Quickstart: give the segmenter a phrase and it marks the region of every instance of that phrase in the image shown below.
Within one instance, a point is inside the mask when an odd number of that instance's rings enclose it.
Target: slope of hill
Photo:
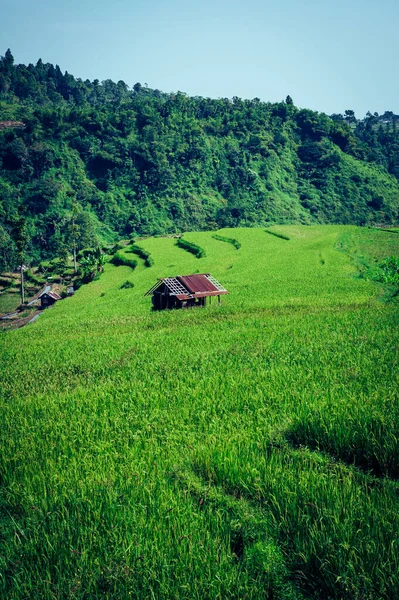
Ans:
[[[399,252],[397,233],[347,226],[280,226],[269,229],[240,229],[204,232],[184,234],[184,239],[206,250],[201,259],[177,246],[174,238],[149,238],[136,243],[152,256],[149,268],[137,254],[138,268],[108,264],[102,277],[44,313],[37,323],[1,336],[0,437],[0,596],[14,600],[22,598],[237,598],[320,599],[399,598],[399,458],[398,303],[380,301],[384,288],[359,275],[355,264],[371,265]],[[161,276],[209,271],[230,290],[221,307],[152,313],[145,292]],[[133,288],[122,287],[126,279],[135,284]],[[127,247],[120,255],[132,256]],[[236,239],[236,245],[219,238]]]
[[[17,253],[24,254],[26,261],[59,255],[89,245],[99,238],[110,240],[119,235],[139,235],[227,227],[265,225],[273,223],[393,223],[399,219],[399,146],[396,116],[389,112],[382,121],[371,115],[363,121],[357,121],[352,114],[328,116],[295,107],[290,97],[276,105],[258,100],[191,98],[180,92],[167,94],[135,84],[131,90],[123,81],[82,81],[50,64],[16,65],[8,50],[0,60],[0,198],[0,270],[17,262]]]

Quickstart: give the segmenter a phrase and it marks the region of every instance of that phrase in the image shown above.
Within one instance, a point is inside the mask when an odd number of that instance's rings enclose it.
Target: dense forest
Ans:
[[[381,115],[369,113],[359,121],[352,110],[330,116],[296,107],[290,97],[279,103],[262,102],[258,99],[190,97],[181,92],[165,93],[137,83],[130,87],[123,81],[84,81],[39,60],[36,65],[15,65],[11,50],[0,58],[0,271],[15,266],[19,260],[34,262],[47,257],[64,256],[76,249],[112,241],[119,237],[170,233],[178,231],[212,229],[228,226],[250,226],[277,223],[351,223],[364,225],[397,223],[399,216],[399,117],[391,112]]]

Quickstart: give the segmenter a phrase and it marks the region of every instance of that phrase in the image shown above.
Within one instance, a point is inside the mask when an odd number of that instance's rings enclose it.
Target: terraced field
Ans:
[[[268,229],[240,229],[184,234],[184,240],[203,250],[201,258],[176,245],[176,238],[148,238],[135,243],[151,255],[150,267],[127,247],[118,254],[138,261],[137,267],[107,265],[101,279],[81,288],[73,297],[59,302],[32,325],[0,336],[2,347],[0,421],[0,595],[5,598],[135,598],[340,599],[367,600],[399,598],[399,306],[396,288],[375,283],[367,278],[368,267],[388,256],[399,256],[399,236],[389,232],[340,226],[280,227]],[[143,294],[161,277],[209,271],[230,291],[219,306],[181,311],[151,312],[151,300]],[[128,280],[134,288],[120,288]]]

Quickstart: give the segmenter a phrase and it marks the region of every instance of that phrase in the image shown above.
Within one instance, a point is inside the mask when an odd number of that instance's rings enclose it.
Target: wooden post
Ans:
[[[21,304],[24,304],[24,274],[23,276],[24,270],[22,262],[20,267],[21,271]]]
[[[221,303],[220,296],[221,295],[218,295],[218,305],[219,307]]]

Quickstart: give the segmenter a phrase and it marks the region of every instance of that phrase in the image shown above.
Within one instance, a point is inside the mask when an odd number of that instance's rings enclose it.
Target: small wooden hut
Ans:
[[[24,123],[19,121],[14,121],[9,120],[5,121],[0,121],[0,130],[6,129],[9,128],[25,128],[25,124]]]
[[[190,275],[162,278],[149,290],[144,294],[147,296],[152,295],[153,310],[159,310],[177,308],[188,308],[198,306],[205,306],[208,297],[217,296],[220,305],[220,296],[229,293],[211,274],[193,274]]]
[[[61,299],[61,296],[55,292],[51,291],[43,293],[40,297],[41,303],[41,308],[45,308],[52,305],[57,301]]]

